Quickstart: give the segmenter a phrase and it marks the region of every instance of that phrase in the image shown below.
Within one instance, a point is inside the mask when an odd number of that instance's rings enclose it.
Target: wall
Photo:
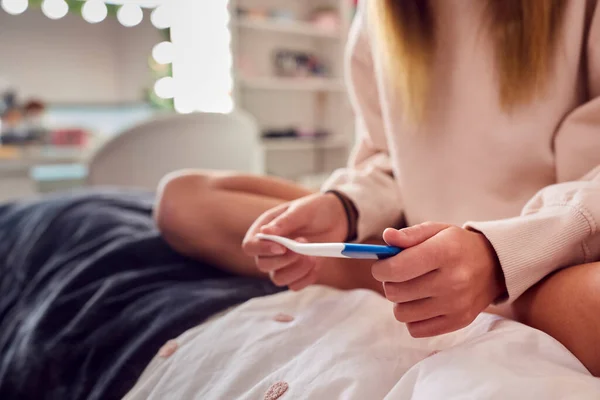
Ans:
[[[149,15],[145,16],[144,23],[134,28],[124,28],[114,19],[108,19],[98,24],[89,24],[79,16],[71,14],[57,21],[51,20],[44,16],[39,9],[30,9],[22,15],[12,16],[0,10],[0,86],[8,82],[17,89],[22,97],[37,97],[51,103],[118,103],[139,101],[143,99],[143,89],[153,84],[147,63],[152,47],[161,40],[159,32],[149,23]]]
[[[144,90],[154,85],[154,80],[149,68],[149,62],[153,47],[158,43],[164,41],[164,39],[159,32],[150,22],[150,13],[146,11],[143,23],[133,28],[125,28],[113,19],[112,23],[115,28],[115,34],[117,42],[117,53],[115,57],[115,64],[119,65],[120,70],[117,74],[118,84],[118,94],[120,100],[126,102],[139,101],[144,95]]]

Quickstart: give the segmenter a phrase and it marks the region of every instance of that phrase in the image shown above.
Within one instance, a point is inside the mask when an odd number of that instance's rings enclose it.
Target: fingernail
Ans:
[[[272,224],[270,224],[263,226],[261,229],[262,232],[266,233],[270,233],[275,234],[277,230],[277,226]]]
[[[280,246],[276,245],[271,245],[270,248],[271,253],[277,255],[283,255],[286,251],[286,249]]]

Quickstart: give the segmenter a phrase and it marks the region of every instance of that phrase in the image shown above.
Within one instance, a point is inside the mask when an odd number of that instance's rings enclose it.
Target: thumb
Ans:
[[[389,228],[384,231],[383,238],[388,245],[404,248],[412,247],[424,242],[444,230],[451,226],[447,224],[427,222],[410,227],[398,230]]]
[[[261,231],[266,234],[285,236],[290,234],[298,230],[306,224],[306,219],[301,212],[299,212],[297,208],[288,208],[287,210],[277,217],[267,225],[262,228]]]

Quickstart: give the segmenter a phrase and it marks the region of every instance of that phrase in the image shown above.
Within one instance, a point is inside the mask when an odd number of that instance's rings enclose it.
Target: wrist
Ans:
[[[345,194],[335,190],[330,190],[323,195],[332,197],[340,208],[342,218],[346,220],[344,236],[344,241],[349,242],[356,240],[357,232],[358,212],[352,200],[348,198]]]
[[[484,234],[476,232],[480,238],[488,256],[488,261],[492,268],[491,286],[490,291],[493,297],[492,303],[496,303],[500,302],[507,297],[508,292],[503,270],[497,254],[493,246]]]

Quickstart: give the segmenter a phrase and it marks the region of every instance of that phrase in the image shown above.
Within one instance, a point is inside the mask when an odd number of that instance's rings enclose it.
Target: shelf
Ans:
[[[263,19],[241,18],[234,22],[234,25],[240,28],[256,30],[267,32],[291,34],[310,37],[332,39],[340,39],[341,35],[339,31],[331,31],[320,28],[310,23],[298,21],[283,21]]]
[[[279,139],[263,139],[262,144],[265,150],[270,151],[290,151],[313,150],[323,150],[344,149],[348,147],[348,143],[338,138],[312,139],[292,138],[283,138]]]
[[[341,80],[322,78],[269,78],[243,78],[239,79],[239,83],[244,87],[249,89],[266,90],[299,91],[336,92],[345,92],[345,83]]]

